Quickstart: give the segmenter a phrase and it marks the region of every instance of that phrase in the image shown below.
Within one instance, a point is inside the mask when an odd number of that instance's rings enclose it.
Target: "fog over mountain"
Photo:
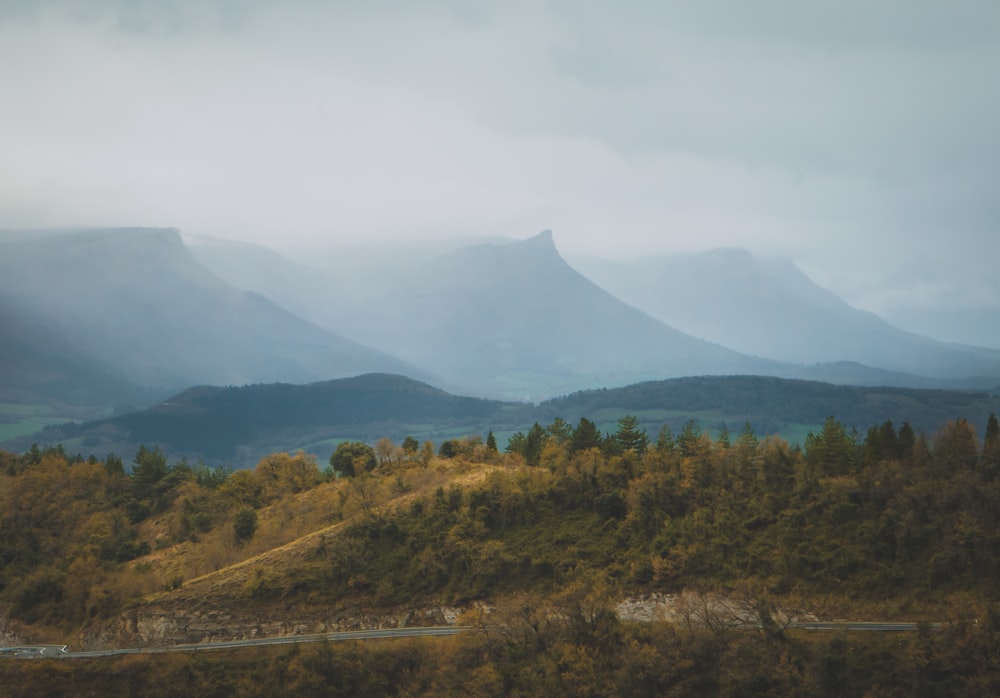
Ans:
[[[510,244],[487,244],[463,248],[393,277],[372,279],[376,295],[339,319],[347,333],[375,347],[395,347],[401,357],[453,381],[495,393],[538,399],[585,387],[619,385],[647,378],[708,373],[756,372],[765,370],[768,365],[674,330],[612,296],[573,270],[560,256],[548,230],[530,239]],[[535,385],[547,386],[547,393],[539,395]]]
[[[419,254],[403,265],[389,254],[355,258],[355,277],[344,287],[335,270],[320,272],[256,248],[194,240],[189,243],[194,253],[236,285],[253,289],[320,324],[423,367],[455,387],[481,394],[520,399],[540,399],[588,387],[624,384],[640,380],[690,374],[774,371],[770,362],[747,357],[673,329],[612,296],[572,269],[560,256],[549,230],[523,241],[504,240],[465,246],[421,263]]]
[[[790,1],[530,2],[483,3],[476,0],[422,0],[406,3],[325,3],[312,0],[12,0],[0,3],[0,228],[174,226],[188,233],[258,243],[297,256],[332,241],[343,247],[374,242],[388,252],[401,241],[468,239],[470,235],[518,237],[552,227],[561,252],[626,258],[737,247],[791,259],[811,278],[852,305],[939,340],[1000,348],[1000,207],[1000,93],[994,67],[1000,63],[1000,4],[986,0],[807,3]]]
[[[852,384],[927,387],[995,385],[997,364],[989,350],[961,350],[899,332],[869,314],[854,310],[786,263],[761,264],[745,251],[724,251],[707,255],[720,270],[696,269],[684,273],[689,289],[678,275],[669,294],[658,286],[659,268],[651,262],[648,277],[622,263],[594,259],[588,272],[596,279],[632,272],[633,290],[649,290],[631,299],[631,307],[570,268],[560,255],[550,231],[526,240],[498,240],[466,246],[427,261],[427,249],[402,257],[372,246],[365,255],[359,245],[338,265],[335,244],[327,247],[322,271],[259,247],[188,237],[189,246],[204,263],[238,287],[255,290],[319,324],[428,367],[454,389],[518,399],[550,395],[585,387],[621,385],[630,380],[702,373],[749,372]],[[903,356],[919,349],[939,363],[910,361],[912,369],[936,369],[913,373],[895,366],[888,350]],[[865,344],[872,327],[888,336],[859,352],[856,342]],[[738,348],[746,355],[718,360],[719,344]],[[659,301],[671,314],[654,321]],[[691,344],[692,336],[712,342]],[[824,341],[836,336],[833,348]],[[850,338],[838,336],[850,329]]]
[[[898,329],[870,312],[858,310],[813,282],[790,261],[782,259],[758,259],[746,250],[729,248],[684,255],[650,256],[625,263],[584,257],[572,259],[574,266],[618,297],[681,330],[749,354],[795,363],[853,361],[875,367],[940,378],[990,377],[1000,383],[1000,350],[946,344]]]
[[[199,383],[222,385],[281,380],[306,382],[379,370],[426,376],[419,369],[313,325],[258,295],[235,289],[194,260],[175,229],[122,229],[42,236],[0,243],[0,306],[46,331],[15,346],[19,364],[5,363],[3,370],[23,377],[30,365],[42,370],[39,362],[46,352],[62,349],[81,363],[94,363],[135,384],[162,389],[176,389]]]

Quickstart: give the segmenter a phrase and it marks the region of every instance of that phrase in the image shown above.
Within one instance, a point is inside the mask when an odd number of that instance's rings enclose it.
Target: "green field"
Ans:
[[[111,416],[111,409],[80,406],[55,406],[47,404],[34,404],[0,403],[0,442],[37,433],[47,426],[72,422],[79,422]]]

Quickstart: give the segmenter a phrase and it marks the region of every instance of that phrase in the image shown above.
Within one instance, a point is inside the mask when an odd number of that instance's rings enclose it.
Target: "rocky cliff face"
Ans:
[[[16,646],[28,644],[23,636],[10,626],[7,618],[0,615],[0,646],[6,647],[9,646]]]

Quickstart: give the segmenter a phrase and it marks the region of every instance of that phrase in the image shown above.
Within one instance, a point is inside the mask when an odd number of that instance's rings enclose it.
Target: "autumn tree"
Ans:
[[[974,427],[962,417],[954,421],[949,422],[938,432],[934,440],[932,451],[932,460],[935,477],[948,477],[962,470],[970,470],[975,468],[979,459],[978,441]]]
[[[294,455],[286,453],[276,453],[270,454],[261,459],[254,470],[263,489],[263,497],[268,500],[276,498],[287,492],[300,492],[317,486],[322,480],[318,466],[313,457],[300,451]]]
[[[391,466],[394,449],[394,445],[391,439],[387,437],[381,437],[376,443],[375,450],[379,466],[384,467]]]

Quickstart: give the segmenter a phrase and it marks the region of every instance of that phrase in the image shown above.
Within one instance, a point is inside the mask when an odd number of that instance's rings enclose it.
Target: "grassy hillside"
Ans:
[[[475,439],[458,443],[451,459],[391,449],[380,453],[380,466],[355,477],[335,478],[306,455],[271,454],[250,471],[231,473],[168,463],[158,451],[141,450],[129,476],[114,459],[78,461],[57,450],[4,456],[0,511],[1,601],[9,606],[11,619],[58,628],[88,627],[143,598],[146,605],[287,609],[369,609],[459,604],[520,594],[557,595],[577,584],[602,585],[618,594],[743,587],[816,606],[825,596],[844,613],[860,604],[886,614],[921,614],[942,608],[954,593],[970,593],[991,601],[996,590],[984,582],[1000,572],[994,512],[1000,511],[1000,437],[995,420],[984,445],[964,419],[944,425],[932,441],[885,423],[857,442],[832,418],[798,450],[775,438],[760,440],[749,429],[725,442],[691,428],[649,447],[621,450],[622,430],[599,448],[587,447],[556,423],[544,430],[533,466],[516,454],[499,454]],[[248,533],[237,528],[240,512],[255,519]]]
[[[541,690],[559,695],[724,695],[751,694],[860,696],[875,686],[890,694],[971,695],[1000,681],[1000,599],[992,582],[1000,572],[996,516],[1000,508],[1000,430],[994,419],[984,444],[964,419],[943,425],[931,441],[885,423],[857,443],[832,419],[799,450],[745,431],[728,443],[691,430],[638,451],[583,448],[555,422],[547,428],[537,467],[473,441],[461,442],[453,458],[391,453],[374,470],[354,478],[333,478],[305,455],[271,454],[251,470],[231,474],[168,463],[156,452],[139,453],[134,473],[126,476],[117,462],[78,461],[57,450],[0,455],[0,599],[7,637],[84,646],[130,646],[362,626],[437,623],[446,607],[478,630],[457,638],[231,652],[193,658],[144,656],[125,659],[49,662],[0,661],[3,686],[42,692],[58,685],[163,695],[206,692],[399,695],[532,695]],[[785,627],[790,609],[817,617],[940,621],[943,628],[899,637],[807,636]],[[623,599],[672,599],[653,623],[637,623],[620,614]]]

